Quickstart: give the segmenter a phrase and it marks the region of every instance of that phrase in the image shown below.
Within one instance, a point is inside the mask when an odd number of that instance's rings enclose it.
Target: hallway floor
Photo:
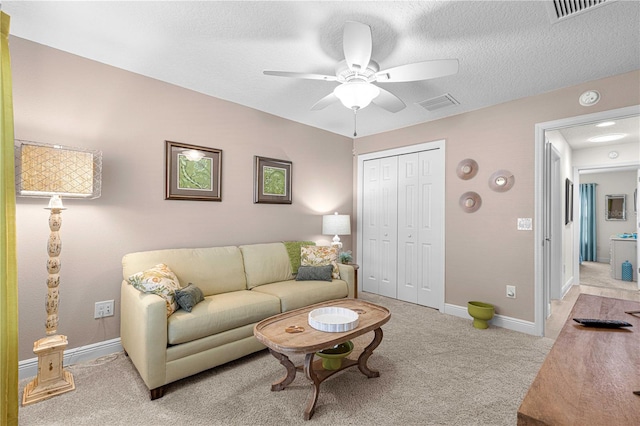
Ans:
[[[586,262],[581,266],[580,277],[581,285],[574,285],[567,293],[562,300],[551,300],[551,311],[552,313],[545,323],[545,337],[549,337],[555,339],[564,325],[568,317],[579,294],[583,293],[627,300],[640,301],[640,292],[637,288],[637,282],[625,282],[611,278],[607,279],[608,264],[599,264],[592,262]],[[590,282],[595,285],[589,285]]]

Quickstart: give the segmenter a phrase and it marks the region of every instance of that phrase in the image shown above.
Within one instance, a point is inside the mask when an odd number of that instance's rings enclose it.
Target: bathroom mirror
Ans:
[[[620,195],[605,195],[606,199],[605,204],[606,208],[605,217],[606,220],[617,220],[626,221],[626,197],[625,193]]]

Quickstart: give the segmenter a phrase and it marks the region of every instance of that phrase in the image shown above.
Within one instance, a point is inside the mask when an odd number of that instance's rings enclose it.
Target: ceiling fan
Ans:
[[[351,109],[355,112],[367,106],[372,102],[388,111],[395,113],[405,108],[405,103],[395,95],[372,83],[386,83],[409,82],[436,78],[458,73],[458,59],[423,61],[394,67],[381,71],[377,62],[371,60],[372,44],[371,29],[368,25],[352,21],[347,21],[344,28],[343,39],[343,47],[345,59],[339,62],[336,66],[335,76],[309,73],[263,70],[265,75],[328,81],[336,81],[340,83],[333,92],[322,98],[312,106],[310,110],[320,110],[339,100],[346,107]]]

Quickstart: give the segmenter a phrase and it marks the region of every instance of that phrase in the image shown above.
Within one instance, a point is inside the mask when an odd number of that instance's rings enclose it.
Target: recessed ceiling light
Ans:
[[[596,127],[606,127],[610,126],[615,125],[615,121],[605,121],[607,122],[603,122],[596,125]]]
[[[627,135],[626,134],[618,133],[614,134],[611,134],[599,136],[588,138],[588,141],[597,143],[600,142],[606,142],[618,140],[623,138]]]

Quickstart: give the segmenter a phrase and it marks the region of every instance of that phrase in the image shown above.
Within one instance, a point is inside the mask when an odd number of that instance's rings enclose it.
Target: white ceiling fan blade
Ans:
[[[328,95],[324,97],[314,104],[311,108],[312,111],[320,110],[323,109],[331,104],[339,101],[339,100],[335,95],[333,92]]]
[[[346,62],[349,68],[354,72],[362,70],[366,70],[371,58],[372,44],[371,28],[367,25],[352,21],[346,21],[343,36],[343,48]]]
[[[458,59],[450,59],[448,60],[436,60],[426,61],[403,65],[384,70],[376,73],[376,81],[381,83],[388,82],[406,82],[424,80],[436,78],[458,73]]]
[[[308,73],[293,72],[279,71],[272,71],[266,70],[262,72],[266,75],[285,77],[304,79],[320,80],[327,81],[336,81],[338,77],[334,76],[327,75]]]
[[[406,106],[404,102],[395,95],[388,91],[379,87],[380,92],[378,96],[372,100],[373,103],[381,107],[390,112],[395,113],[405,108]]]

